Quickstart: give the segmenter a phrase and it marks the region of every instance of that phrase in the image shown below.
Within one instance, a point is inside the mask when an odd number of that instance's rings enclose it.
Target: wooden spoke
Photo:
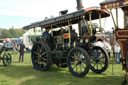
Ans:
[[[43,47],[41,45],[40,54],[41,52]]]
[[[75,51],[74,53],[74,58],[77,58]]]
[[[86,64],[86,59],[85,58],[80,62]]]
[[[40,49],[39,45],[37,45],[37,49],[38,53],[40,53]]]
[[[75,60],[75,56],[71,56],[72,59]]]
[[[82,63],[81,66],[84,70],[86,66],[84,67]],[[86,65],[86,64],[85,63],[85,65]]]
[[[33,63],[36,63],[41,60],[39,59],[38,59]]]
[[[102,64],[103,63],[100,63],[101,69],[103,67]]]
[[[47,59],[42,57],[41,58],[42,60],[47,62]]]
[[[47,54],[46,53],[45,51],[42,55],[41,53],[41,57]]]
[[[82,65],[80,63],[80,70],[82,73]]]
[[[39,56],[39,53],[35,52],[33,53]]]
[[[77,66],[76,64],[76,73],[78,71]]]

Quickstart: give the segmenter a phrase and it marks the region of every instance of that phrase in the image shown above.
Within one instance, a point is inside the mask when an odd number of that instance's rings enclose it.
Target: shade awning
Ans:
[[[27,30],[37,27],[47,28],[45,29],[50,28],[51,28],[52,25],[52,28],[56,28],[64,26],[67,26],[69,21],[71,23],[69,24],[74,24],[78,23],[78,21],[83,19],[84,16],[85,20],[89,20],[89,15],[91,12],[91,18],[92,20],[99,19],[99,14],[101,14],[101,18],[107,17],[111,15],[110,14],[107,10],[104,10],[98,7],[90,7],[90,8],[79,10],[75,12],[67,14],[53,18],[46,20],[41,21],[33,23],[27,26],[22,27],[24,28],[22,29]]]

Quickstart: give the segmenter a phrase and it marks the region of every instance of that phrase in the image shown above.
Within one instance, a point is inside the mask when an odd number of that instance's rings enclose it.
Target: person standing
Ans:
[[[120,46],[117,42],[115,42],[114,49],[116,56],[116,63],[119,64],[120,64],[120,55],[121,51]]]
[[[21,61],[22,63],[24,60],[24,52],[25,46],[23,42],[23,40],[20,45],[19,53],[20,51],[19,59],[19,63]],[[22,57],[22,61],[21,60]]]

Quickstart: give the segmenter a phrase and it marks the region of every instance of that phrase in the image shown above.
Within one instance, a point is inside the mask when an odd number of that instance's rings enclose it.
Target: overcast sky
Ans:
[[[0,28],[7,28],[7,29],[12,27],[13,26],[17,28],[22,28],[24,26],[37,21],[43,20],[46,16],[49,17],[52,15],[53,16],[57,16],[59,15],[59,11],[67,9],[69,10],[69,13],[76,11],[76,0],[0,0]],[[105,0],[82,0],[84,8],[86,8],[94,6],[99,6],[99,3]],[[110,18],[106,21],[107,23],[106,26],[106,30],[111,30],[112,25],[109,24],[113,24],[112,23]],[[107,26],[108,23],[109,25],[108,24]]]

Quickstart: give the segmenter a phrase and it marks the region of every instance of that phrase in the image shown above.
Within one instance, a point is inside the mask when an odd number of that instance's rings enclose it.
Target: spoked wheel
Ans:
[[[67,61],[69,62],[67,62],[69,70],[72,74],[73,75],[77,77],[81,77],[85,76],[88,72],[90,67],[90,59],[88,53],[82,48],[79,47],[75,48],[71,49],[71,50],[68,55],[68,60]]]
[[[6,51],[3,55],[3,65],[6,66],[10,65],[12,61],[12,57],[10,53],[6,53]]]
[[[109,58],[108,53],[102,48],[97,46],[95,47],[94,47],[90,56],[91,56],[90,63],[91,61],[91,63],[90,67],[93,72],[98,73],[99,73],[99,74],[103,72],[108,68],[109,62]]]
[[[49,70],[51,66],[51,52],[50,47],[46,44],[48,43],[42,42],[36,42],[33,47],[32,50],[32,62],[35,69],[43,71]]]

